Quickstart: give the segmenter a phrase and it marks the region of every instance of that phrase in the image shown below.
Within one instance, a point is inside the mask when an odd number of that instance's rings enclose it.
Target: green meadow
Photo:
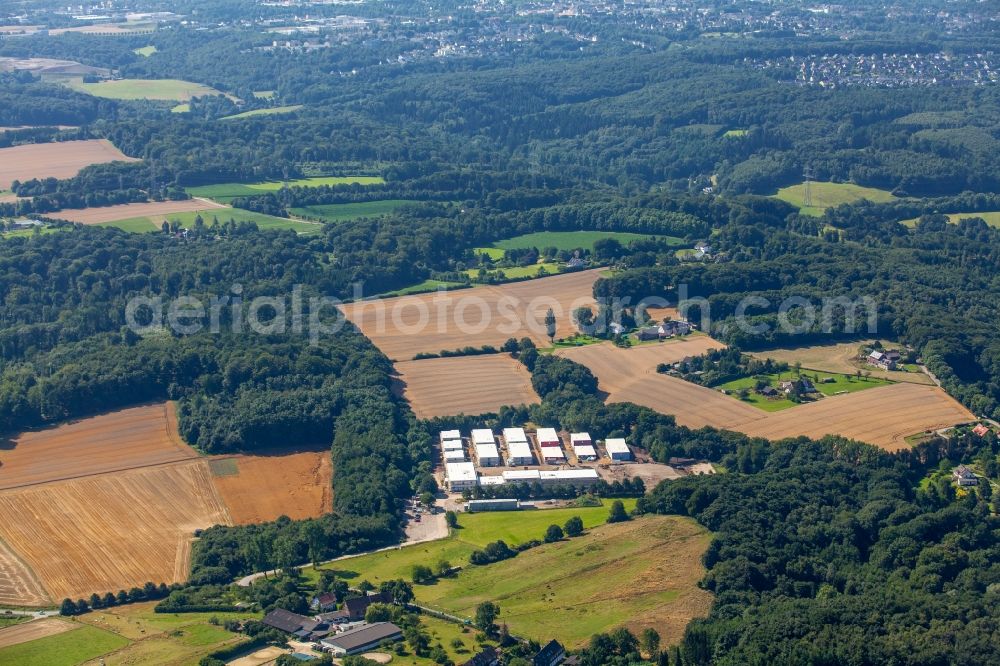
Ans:
[[[111,632],[82,624],[78,627],[66,632],[29,641],[0,649],[0,663],[21,666],[73,666],[126,646],[130,642],[121,636]]]
[[[296,179],[285,181],[269,181],[254,183],[226,183],[185,188],[191,196],[208,198],[229,204],[235,197],[255,196],[264,193],[277,191],[284,187],[308,187],[333,186],[347,184],[377,185],[385,182],[380,176],[362,176],[327,176]],[[362,205],[364,204],[336,204],[345,206]],[[326,207],[318,205],[318,210]]]
[[[292,214],[306,218],[318,219],[328,222],[341,222],[364,217],[374,217],[391,213],[401,206],[417,202],[410,200],[399,200],[393,199],[354,203],[315,205],[289,209]]]
[[[289,105],[283,106],[257,109],[236,114],[222,117],[221,120],[231,120],[270,115],[275,115],[292,113],[301,109],[304,105]]]
[[[150,232],[159,231],[163,221],[179,221],[182,227],[188,229],[193,228],[196,217],[200,214],[206,225],[210,226],[216,217],[221,225],[231,219],[238,221],[254,222],[262,229],[291,229],[301,233],[316,233],[322,228],[319,224],[272,216],[266,214],[233,208],[231,209],[211,209],[200,211],[183,212],[164,215],[140,217],[104,223],[100,225],[113,227],[132,232]]]
[[[801,377],[810,379],[819,393],[826,397],[846,393],[851,393],[871,388],[893,384],[891,381],[875,377],[858,377],[854,375],[849,375],[808,370],[802,370]],[[754,390],[758,377],[745,377],[712,387],[718,389],[724,389],[734,394],[742,389],[749,390],[748,398],[742,401],[768,412],[773,412],[795,407],[798,403],[784,397],[770,398],[761,395]],[[780,381],[793,380],[797,375],[790,371],[785,373],[765,375],[771,386],[777,388]]]
[[[546,231],[532,233],[498,241],[493,244],[493,248],[500,250],[521,249],[534,247],[540,250],[549,247],[554,247],[559,250],[569,251],[580,248],[592,251],[596,241],[604,239],[613,239],[624,245],[634,240],[650,238],[666,239],[673,244],[683,244],[683,239],[670,236],[662,236],[624,232],[586,231],[569,231],[561,232]],[[477,248],[477,252],[489,248]]]
[[[183,103],[193,97],[222,94],[221,92],[205,85],[176,79],[130,79],[108,80],[92,83],[85,83],[80,79],[72,79],[65,82],[73,89],[99,97],[120,100],[171,100]]]
[[[136,54],[144,57],[148,57],[152,55],[157,52],[157,47],[151,45],[135,49],[132,51]]]
[[[885,203],[898,199],[888,191],[846,183],[818,182],[810,182],[810,206],[805,206],[805,185],[802,183],[779,189],[775,197],[800,209],[800,213],[805,215],[820,216],[829,208],[845,203],[851,203],[865,199],[877,203]]]

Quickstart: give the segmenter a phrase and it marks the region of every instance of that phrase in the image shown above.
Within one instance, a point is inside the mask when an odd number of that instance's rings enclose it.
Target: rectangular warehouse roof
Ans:
[[[572,433],[570,436],[571,443],[576,444],[579,442],[582,443],[590,444],[592,441],[589,433]]]
[[[533,457],[530,445],[526,442],[508,442],[508,458],[530,459]]]
[[[442,443],[442,447],[444,451],[459,450],[463,450],[463,445],[462,440],[458,439],[456,440],[447,440]]]
[[[537,438],[540,443],[551,442],[559,443],[559,438],[555,428],[539,428],[536,432]]]
[[[485,486],[501,485],[505,483],[503,476],[499,475],[493,476],[480,476],[480,485]]]
[[[539,472],[538,470],[511,470],[502,472],[502,476],[506,482],[511,482],[536,481],[540,479]]]
[[[596,457],[596,452],[595,448],[591,445],[575,445],[574,450],[575,454],[579,457]]]
[[[557,446],[551,446],[547,447],[542,447],[542,454],[543,458],[548,459],[564,459],[565,455],[561,447]]]
[[[492,430],[488,429],[474,429],[471,434],[471,439],[474,444],[490,444],[495,442],[494,434]]]
[[[491,443],[489,444],[479,444],[476,446],[477,458],[481,459],[492,458],[499,458],[499,452],[497,446]]]
[[[446,463],[446,476],[449,481],[476,481],[476,475],[475,465],[469,462],[460,462],[456,463]]]
[[[450,430],[446,431],[440,431],[440,441],[444,442],[442,441],[461,439],[461,435],[459,430]]]
[[[562,481],[585,480],[595,480],[599,478],[597,471],[592,469],[573,469],[569,470],[540,471],[540,479],[544,481]]]
[[[523,428],[504,428],[503,433],[505,441],[509,444],[512,442],[527,442],[527,436]]]
[[[446,450],[444,453],[444,459],[447,461],[455,461],[459,462],[465,460],[465,454],[463,450],[459,449],[455,450]]]
[[[609,455],[616,453],[632,453],[626,443],[625,439],[619,438],[610,438],[605,440],[605,447]]]

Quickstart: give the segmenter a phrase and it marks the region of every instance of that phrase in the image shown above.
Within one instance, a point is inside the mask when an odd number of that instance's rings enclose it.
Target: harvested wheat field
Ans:
[[[18,517],[0,524],[0,538],[4,539],[36,573],[52,599],[88,597],[93,592],[118,591],[150,581],[169,583],[186,580],[189,570],[190,542],[196,529],[233,522],[216,490],[206,460],[196,461],[89,477],[0,492],[0,515]]]
[[[766,418],[736,428],[748,434],[776,439],[800,435],[819,437],[828,434],[836,434],[866,442],[893,452],[910,446],[905,440],[907,436],[927,430],[934,430],[973,420],[974,415],[940,388],[907,384],[895,384],[849,394],[830,397],[819,401],[768,414]]]
[[[230,207],[205,199],[194,198],[185,200],[122,204],[110,206],[79,209],[68,209],[49,213],[48,217],[56,218],[84,224],[97,224],[141,217],[173,214],[177,213],[199,211],[207,209],[224,209]]]
[[[5,489],[189,459],[197,456],[196,452],[184,444],[176,430],[176,417],[172,403],[158,403],[85,418],[61,426],[23,433],[10,442],[0,441],[0,489]]]
[[[604,343],[556,350],[555,354],[588,366],[601,364],[603,373],[610,375],[615,372],[626,376],[654,370],[659,363],[672,363],[683,360],[685,357],[702,355],[712,350],[725,349],[725,345],[706,335],[694,334],[686,337],[669,339],[662,342],[648,343],[628,348],[619,348],[610,343]]]
[[[540,400],[532,387],[530,374],[523,365],[506,354],[428,359],[395,363],[403,396],[409,401],[414,412],[420,418],[456,415],[462,413],[472,415],[498,411],[502,405],[535,404]]]
[[[912,434],[970,421],[974,416],[945,392],[937,387],[903,383],[874,388],[850,394],[833,396],[777,412],[766,412],[718,391],[655,372],[655,365],[681,353],[681,349],[664,354],[663,360],[644,355],[646,348],[657,350],[681,343],[665,343],[620,350],[607,344],[564,350],[557,352],[587,366],[598,377],[600,389],[610,402],[632,402],[675,417],[678,424],[694,428],[709,426],[728,429],[771,439],[799,436],[820,437],[827,434],[836,434],[866,442],[892,451],[908,446],[904,438]]]
[[[552,307],[557,319],[557,337],[562,337],[576,331],[570,315],[575,308],[595,304],[592,294],[593,284],[600,275],[601,270],[588,270],[496,286],[355,302],[342,306],[346,316],[388,356],[395,360],[409,360],[422,351],[434,353],[471,346],[500,345],[509,338],[529,337],[542,347],[549,344],[544,321],[547,310]]]
[[[214,483],[235,524],[250,524],[272,521],[283,515],[296,519],[315,518],[332,511],[332,465],[330,451],[267,456],[236,456],[210,460]]]
[[[753,357],[761,359],[769,358],[793,365],[797,362],[805,369],[847,374],[854,374],[860,369],[871,374],[871,376],[896,381],[928,385],[933,385],[933,380],[924,372],[883,371],[857,362],[859,346],[870,344],[871,340],[792,348],[784,348],[749,353]]]
[[[117,161],[139,161],[125,155],[106,140],[92,140],[70,141],[24,145],[0,149],[0,190],[9,189],[13,180],[27,181],[36,178],[40,179],[50,177],[62,179],[75,176],[82,168],[95,164]]]
[[[44,618],[0,629],[0,648],[8,647],[34,640],[66,632],[78,628],[78,625],[58,618]]]
[[[0,606],[46,606],[52,603],[36,576],[4,542],[0,539]],[[0,647],[4,646],[2,635],[8,630],[0,630]]]

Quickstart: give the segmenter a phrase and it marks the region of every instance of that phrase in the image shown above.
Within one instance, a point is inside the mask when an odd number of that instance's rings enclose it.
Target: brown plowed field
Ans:
[[[456,415],[462,413],[472,415],[498,411],[502,405],[536,404],[540,400],[532,387],[530,374],[523,365],[506,354],[489,355],[428,359],[395,363],[403,395],[410,403],[415,414],[420,418]]]
[[[27,181],[32,179],[52,177],[62,179],[73,177],[83,168],[90,165],[115,161],[139,161],[125,155],[106,140],[86,140],[22,145],[0,149],[0,190],[8,189],[13,180]]]
[[[508,338],[531,337],[540,347],[549,345],[544,322],[546,311],[551,307],[557,319],[557,337],[563,337],[575,331],[571,316],[574,308],[595,304],[592,294],[593,284],[600,275],[601,270],[589,270],[508,284],[453,291],[356,302],[342,306],[346,316],[389,357],[395,360],[410,360],[418,353],[457,349],[468,346],[500,345]]]
[[[79,625],[56,618],[44,618],[0,629],[0,648],[7,647],[50,636],[76,629]]]
[[[50,606],[52,602],[35,575],[1,539],[0,541],[0,606]],[[4,646],[2,636],[4,630],[0,630],[0,647]]]
[[[141,585],[147,581],[171,583],[185,579],[188,571],[189,543],[196,529],[232,523],[228,511],[216,491],[206,460],[188,462],[70,480],[0,493],[0,515],[19,518],[0,522],[0,536],[35,570],[52,599],[74,598]]]
[[[683,348],[670,349],[670,344],[687,344],[700,338],[690,338],[682,342],[643,346],[623,350],[604,344],[566,350],[557,352],[589,367],[599,379],[599,387],[611,402],[632,402],[675,417],[679,424],[694,428],[705,426],[724,428],[771,439],[803,435],[811,437],[837,434],[867,442],[891,451],[906,447],[905,437],[922,431],[936,429],[973,420],[973,415],[941,389],[935,387],[901,383],[830,397],[770,414],[715,390],[655,372],[655,365],[682,354]],[[662,349],[660,360],[645,349]]]
[[[79,209],[69,209],[58,211],[48,214],[49,217],[85,224],[97,224],[140,217],[167,215],[184,212],[191,212],[209,209],[224,209],[228,207],[206,199],[194,198],[188,200],[153,202],[123,204],[110,206]]]
[[[227,459],[235,465],[236,474],[227,469],[221,473],[215,471],[219,466],[213,465],[213,481],[236,524],[250,524],[272,521],[283,515],[296,519],[315,518],[332,511],[332,465],[330,451],[268,456],[237,456]]]
[[[11,441],[0,441],[0,489],[4,489],[188,459],[197,456],[196,452],[182,442],[177,432],[172,402],[126,409],[85,419],[52,428],[24,433]]]

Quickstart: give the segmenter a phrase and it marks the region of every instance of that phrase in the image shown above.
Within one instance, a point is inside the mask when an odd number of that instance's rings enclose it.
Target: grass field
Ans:
[[[283,187],[313,187],[352,184],[371,185],[384,183],[383,178],[376,176],[326,176],[305,178],[286,181],[270,181],[255,183],[226,183],[185,188],[191,196],[209,198],[226,203],[237,197],[253,196],[268,192],[278,191]]]
[[[859,350],[862,346],[870,346],[875,340],[861,340],[787,348],[779,348],[749,353],[755,358],[763,360],[768,358],[792,365],[799,363],[804,370],[816,370],[834,374],[853,375],[860,369],[871,374],[871,376],[894,381],[928,385],[933,385],[933,380],[916,365],[904,365],[905,370],[885,371],[863,364],[858,360]],[[892,348],[900,346],[897,342],[882,340],[884,348]]]
[[[221,92],[205,85],[176,79],[130,79],[108,80],[92,83],[85,83],[78,79],[74,79],[67,82],[70,87],[81,92],[104,98],[120,100],[158,100],[184,102],[194,97],[212,95],[221,95]]]
[[[171,113],[186,113],[190,112],[190,103],[181,103],[171,108]]]
[[[849,393],[891,384],[888,380],[875,377],[861,378],[854,376],[814,371],[803,371],[802,376],[810,378],[822,395],[827,396]],[[798,404],[787,398],[769,399],[753,390],[757,380],[756,376],[734,380],[712,388],[725,389],[733,393],[745,388],[750,390],[748,397],[742,401],[769,412],[779,411],[787,408],[794,407]],[[767,375],[770,385],[776,387],[780,381],[794,379],[794,372]],[[831,383],[821,383],[825,379],[833,379]]]
[[[731,129],[724,132],[723,137],[742,137],[748,134],[748,129]]]
[[[450,282],[432,279],[427,279],[422,282],[390,292],[386,292],[378,295],[385,298],[436,291],[441,287],[452,288],[462,286],[464,283]]]
[[[775,197],[799,208],[802,214],[817,216],[821,216],[826,209],[845,203],[850,203],[864,199],[877,203],[883,203],[892,201],[896,199],[889,191],[846,183],[818,182],[810,182],[810,189],[811,206],[804,206],[805,187],[803,183],[779,189]]]
[[[397,200],[393,199],[354,203],[321,205],[316,205],[290,209],[291,213],[300,217],[320,219],[327,222],[341,222],[363,217],[373,217],[390,213],[404,205],[417,202],[409,200]]]
[[[148,57],[152,55],[157,52],[157,47],[151,45],[135,49],[132,51],[136,54],[144,57]]]
[[[593,250],[594,244],[597,240],[606,239],[616,239],[624,246],[630,241],[653,237],[669,240],[679,245],[683,243],[682,239],[674,237],[620,232],[586,231],[572,231],[568,232],[537,232],[506,239],[493,243],[494,248],[501,250],[530,248],[534,247],[540,249],[554,247],[560,250],[570,251],[579,248]]]
[[[592,634],[625,625],[636,631],[651,625],[660,632],[666,645],[678,640],[689,619],[707,612],[711,596],[695,587],[704,572],[699,558],[709,542],[709,534],[691,521],[675,517],[649,516],[614,525],[605,525],[608,501],[605,506],[459,516],[460,528],[445,540],[339,561],[328,566],[357,582],[363,578],[373,581],[397,577],[408,578],[414,564],[432,564],[442,559],[464,568],[457,576],[414,588],[419,602],[471,619],[478,603],[492,598],[501,606],[501,620],[509,625],[512,633],[543,641],[557,636],[572,647],[585,643]],[[500,538],[513,545],[541,535],[549,524],[562,524],[571,516],[580,515],[589,532],[582,537],[539,546],[504,562],[478,568],[468,564],[468,555],[475,549]]]
[[[985,212],[952,213],[947,216],[950,223],[955,223],[964,218],[982,218],[990,227],[1000,228],[1000,211],[989,211]],[[915,226],[918,220],[915,218],[902,221],[902,224],[911,227]]]
[[[511,280],[538,277],[539,270],[543,270],[551,276],[560,272],[560,264],[552,262],[544,262],[542,263],[529,265],[495,269],[495,271],[502,271],[506,279]],[[464,271],[470,278],[474,278],[478,277],[480,269],[474,268]]]
[[[81,624],[77,629],[0,649],[0,663],[21,666],[73,666],[126,646],[130,642],[116,634],[93,627]]]
[[[316,233],[322,228],[318,224],[274,216],[247,210],[232,208],[222,209],[218,208],[199,211],[192,211],[128,219],[105,223],[97,226],[110,226],[133,232],[148,232],[159,231],[163,221],[179,221],[182,227],[189,229],[193,227],[197,216],[201,215],[206,225],[210,226],[216,217],[221,225],[231,219],[238,221],[254,222],[262,229],[291,229],[301,233]]]
[[[292,113],[301,109],[304,105],[290,105],[253,110],[219,118],[222,120],[229,120],[271,115],[276,115]]]

